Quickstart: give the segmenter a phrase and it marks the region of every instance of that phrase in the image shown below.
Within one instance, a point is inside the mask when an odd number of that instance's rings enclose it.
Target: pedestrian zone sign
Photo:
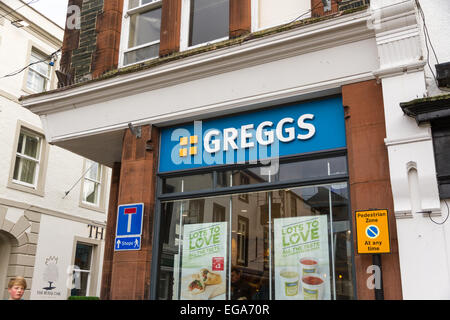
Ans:
[[[357,248],[358,254],[373,254],[390,253],[390,242],[388,218],[388,211],[384,209],[382,210],[375,210],[357,211],[356,214]]]
[[[115,247],[115,251],[141,250],[141,240],[143,220],[144,203],[139,203],[137,204],[131,204],[121,205],[118,207],[117,220],[116,230]]]

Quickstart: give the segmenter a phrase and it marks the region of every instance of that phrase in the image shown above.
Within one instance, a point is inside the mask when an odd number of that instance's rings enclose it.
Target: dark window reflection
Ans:
[[[186,175],[181,177],[167,178],[163,178],[163,193],[175,193],[196,191],[209,190],[213,189],[213,173],[206,173],[208,174],[190,175]]]
[[[204,43],[228,36],[229,26],[229,0],[191,0],[190,30],[189,39],[189,46],[192,46]]]
[[[316,178],[327,177],[339,174],[346,174],[347,170],[346,157],[335,157],[337,158],[318,159],[303,161],[300,162],[284,163],[280,165],[279,175],[278,180],[283,181],[303,179],[311,179]]]
[[[71,290],[71,296],[88,296],[88,289],[89,280],[91,273],[91,268],[92,252],[93,248],[92,246],[80,243],[77,243],[75,257],[75,268],[73,272],[73,284],[74,286]]]

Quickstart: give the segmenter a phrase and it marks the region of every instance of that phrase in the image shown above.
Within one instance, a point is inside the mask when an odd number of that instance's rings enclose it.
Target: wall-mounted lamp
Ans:
[[[27,27],[30,25],[29,23],[23,20],[14,20],[16,21],[12,21],[11,24],[18,28],[22,28]]]

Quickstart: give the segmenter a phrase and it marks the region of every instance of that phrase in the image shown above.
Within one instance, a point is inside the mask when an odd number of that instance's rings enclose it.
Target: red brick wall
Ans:
[[[229,33],[229,37],[232,38],[238,37],[247,33],[251,32],[251,0],[230,0],[230,13],[229,22],[230,26]]]
[[[69,0],[68,7],[74,5],[79,7],[81,11],[81,29],[70,29],[66,27],[64,36],[60,66],[60,71],[67,75],[70,74],[70,80],[65,85],[83,81],[101,76],[103,73],[118,67],[121,26],[122,24],[123,0],[93,0],[89,2],[84,2],[83,8],[83,0]]]
[[[128,129],[125,134],[123,143],[122,160],[120,168],[120,179],[115,178],[115,184],[114,188],[118,189],[116,206],[113,199],[109,203],[115,206],[110,209],[108,217],[107,237],[105,247],[105,262],[102,285],[102,297],[110,299],[139,300],[149,300],[151,267],[153,243],[153,227],[156,193],[156,177],[159,146],[159,129],[145,125],[142,129],[142,138],[136,138]],[[117,218],[117,206],[132,203],[144,203],[143,231],[140,251],[114,252],[115,222]],[[153,147],[151,151],[146,149],[147,144]]]
[[[92,65],[92,74],[93,78],[97,78],[105,72],[114,69],[118,67],[120,43],[121,28],[122,24],[123,2],[125,0],[105,0],[103,11],[97,18],[97,35],[96,50]]]
[[[72,54],[73,50],[77,49],[79,45],[80,29],[69,29],[66,24],[65,30],[62,49],[62,55],[60,63],[60,69],[63,73],[72,75],[70,81],[73,81],[74,70],[71,66],[72,58]],[[68,7],[73,6],[73,5],[78,6],[81,10],[82,6],[83,0],[69,0]],[[66,20],[72,15],[68,12],[67,17],[66,15]]]
[[[383,99],[381,85],[374,80],[348,85],[342,87],[343,103],[345,109],[350,191],[353,220],[355,212],[359,210],[367,210],[371,208],[388,209],[391,244],[391,253],[382,255],[382,270],[385,299],[402,299],[402,295],[396,224],[394,213],[392,193],[390,182],[389,167],[387,149],[384,143],[386,135]],[[374,290],[369,290],[366,283],[370,274],[367,274],[367,267],[372,265],[372,255],[355,255],[358,300],[374,299]],[[354,233],[354,247],[356,251],[356,237]],[[356,230],[355,225],[353,221],[353,230]]]
[[[181,13],[181,0],[163,0],[162,8],[161,27],[160,44],[160,48],[159,55],[162,56],[168,55],[175,52],[178,52],[180,48],[180,35]]]
[[[340,0],[331,0],[331,10],[329,11],[324,12],[324,6],[322,0],[311,0],[312,17],[318,17],[338,12],[338,2],[340,2]]]

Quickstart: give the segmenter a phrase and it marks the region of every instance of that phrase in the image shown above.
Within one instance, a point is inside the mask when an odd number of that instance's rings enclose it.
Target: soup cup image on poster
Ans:
[[[301,280],[302,284],[302,291],[304,300],[321,300],[323,299],[324,287],[324,283],[325,283],[322,277],[318,274],[309,274],[307,275],[303,275]]]
[[[305,258],[301,258],[299,261],[301,268],[301,274],[302,276],[315,273],[319,273],[319,260],[315,258],[309,257],[303,257]]]
[[[299,300],[315,298],[327,300],[331,299],[330,269],[328,223],[328,219],[327,215],[316,215],[314,216],[306,216],[274,219],[274,255],[275,277],[275,299],[280,300]],[[316,282],[322,282],[318,291],[314,286],[314,281],[311,279],[312,287],[309,287],[308,279],[305,288],[308,290],[317,290],[315,294],[311,291],[304,291],[302,278],[308,275],[319,275],[320,279]],[[295,278],[294,273],[298,274],[298,287],[295,286]],[[295,293],[297,287],[298,289],[297,295]]]
[[[289,299],[287,298],[293,297],[298,295],[299,291],[299,274],[297,270],[293,269],[282,269],[280,272],[279,277],[280,281],[279,282],[280,287],[281,285],[280,291],[284,294],[284,298]]]

